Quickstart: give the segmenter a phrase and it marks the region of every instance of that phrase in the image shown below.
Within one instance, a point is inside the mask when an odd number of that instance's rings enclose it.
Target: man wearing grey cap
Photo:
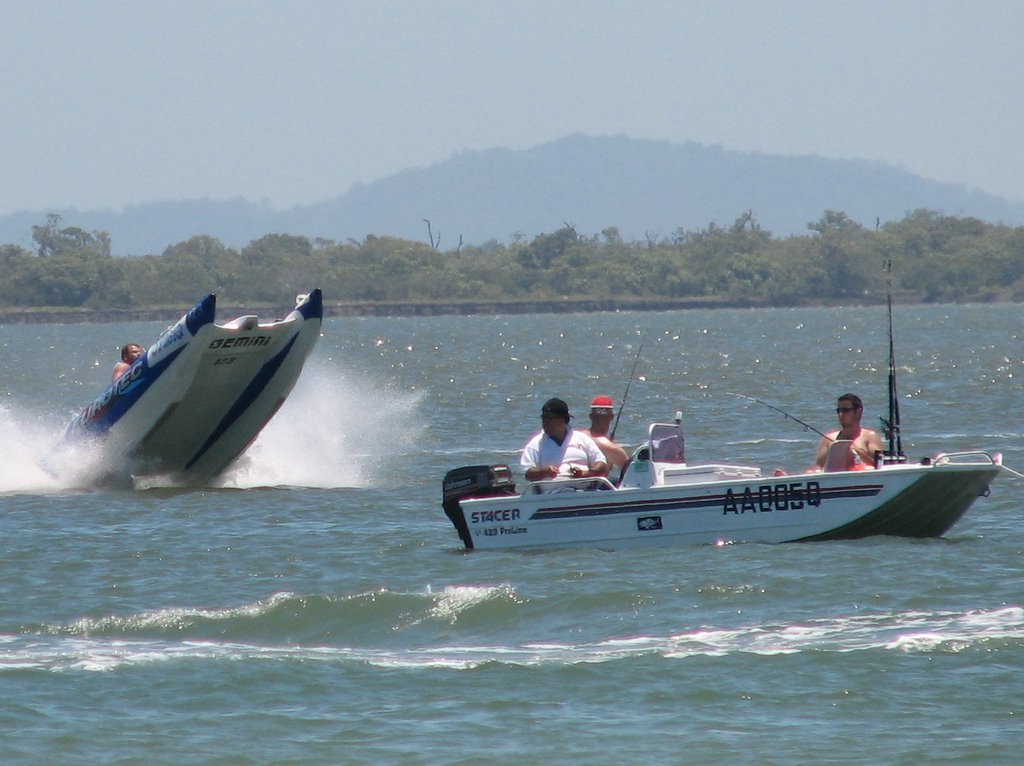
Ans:
[[[541,410],[542,430],[531,438],[524,448],[521,459],[521,465],[525,470],[525,478],[529,481],[567,477],[605,476],[609,470],[602,451],[590,436],[573,429],[570,424],[571,416],[566,403],[557,397],[546,401]]]

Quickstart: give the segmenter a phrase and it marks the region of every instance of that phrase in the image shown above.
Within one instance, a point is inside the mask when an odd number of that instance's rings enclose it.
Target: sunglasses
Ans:
[[[836,407],[836,414],[840,414],[854,411],[858,408],[852,407]]]

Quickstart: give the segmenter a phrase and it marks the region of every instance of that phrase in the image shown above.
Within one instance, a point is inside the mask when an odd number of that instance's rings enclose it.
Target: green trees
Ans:
[[[109,234],[99,231],[88,232],[76,227],[60,228],[61,216],[52,213],[47,216],[47,222],[44,226],[32,226],[32,237],[37,247],[38,254],[41,258],[74,255],[93,257],[109,257],[111,253]]]
[[[4,275],[0,281],[0,305],[15,306],[28,306],[35,305],[35,296],[24,295],[24,290],[34,280],[33,268],[35,260],[30,252],[20,247],[13,245],[1,245],[0,250],[0,274]]]
[[[893,261],[893,287],[926,301],[985,300],[1024,300],[1024,227],[1013,228],[921,210],[872,230],[864,227],[839,211],[826,210],[805,235],[775,239],[748,210],[727,227],[716,224],[694,231],[676,230],[669,238],[627,242],[613,225],[594,236],[584,236],[570,225],[507,245],[495,242],[443,251],[432,244],[376,235],[342,243],[277,233],[259,238],[238,251],[209,236],[197,236],[166,248],[162,254],[128,258],[113,257],[108,234],[64,225],[56,214],[32,229],[35,252],[13,245],[0,245],[0,307],[181,307],[212,291],[226,304],[281,304],[316,285],[322,287],[329,302],[412,302],[447,303],[493,301],[631,298],[656,299],[707,298],[766,305],[878,300],[885,294],[884,263]]]
[[[851,220],[845,213],[827,210],[819,221],[807,225],[810,230],[817,232],[816,244],[819,251],[819,262],[824,271],[825,278],[821,286],[829,292],[822,297],[839,298],[858,298],[877,288],[878,260],[871,234],[859,224]]]
[[[50,214],[45,225],[31,227],[38,257],[25,265],[18,285],[20,296],[18,305],[79,306],[101,307],[107,305],[110,300],[124,297],[118,268],[113,268],[110,239],[106,232],[95,231],[91,232],[75,227],[61,227],[61,217],[55,214]]]

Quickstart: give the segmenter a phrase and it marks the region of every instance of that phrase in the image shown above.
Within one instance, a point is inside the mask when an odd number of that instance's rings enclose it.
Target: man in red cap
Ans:
[[[588,434],[598,445],[603,453],[608,464],[621,470],[628,460],[628,456],[625,450],[613,442],[609,435],[609,430],[614,414],[614,407],[612,397],[605,395],[595,396],[591,403],[590,416],[591,425],[589,429],[581,429],[582,432]]]

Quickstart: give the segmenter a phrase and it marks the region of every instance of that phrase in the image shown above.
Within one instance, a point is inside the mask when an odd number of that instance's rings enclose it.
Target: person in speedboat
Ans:
[[[621,469],[629,459],[626,451],[612,440],[609,434],[609,430],[614,414],[614,407],[612,397],[602,395],[593,398],[589,415],[591,424],[589,429],[579,429],[580,433],[589,435],[600,448],[609,467]]]
[[[599,446],[589,435],[573,428],[570,424],[571,416],[566,403],[557,397],[546,401],[541,410],[542,430],[533,436],[524,447],[521,458],[521,465],[525,470],[525,477],[529,482],[560,477],[598,477],[608,475],[608,465]]]
[[[878,434],[874,431],[860,426],[864,406],[861,399],[856,394],[846,393],[838,398],[836,412],[840,427],[825,434],[818,446],[815,467],[818,471],[823,469],[830,446],[836,441],[849,440],[855,468],[873,468],[875,464],[875,453],[883,451],[884,447]]]
[[[112,373],[112,380],[116,381],[123,373],[127,371],[138,358],[142,356],[143,350],[139,344],[135,343],[128,343],[121,348],[121,360],[114,367]]]

